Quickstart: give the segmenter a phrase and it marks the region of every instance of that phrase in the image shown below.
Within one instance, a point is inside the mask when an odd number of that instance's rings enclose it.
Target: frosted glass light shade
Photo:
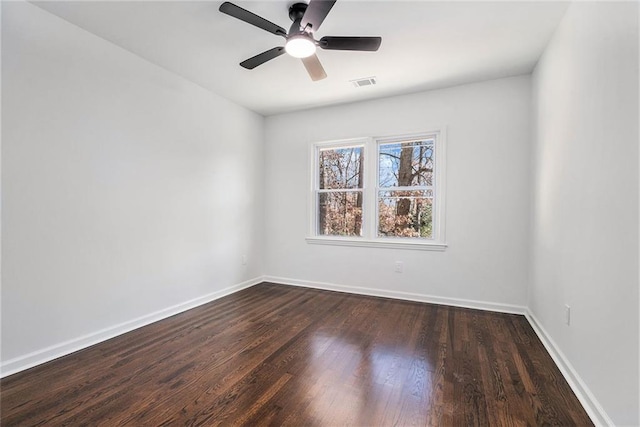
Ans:
[[[297,58],[303,58],[308,57],[314,54],[316,50],[316,46],[314,42],[307,37],[303,36],[294,36],[289,38],[285,46],[286,52],[290,55]]]

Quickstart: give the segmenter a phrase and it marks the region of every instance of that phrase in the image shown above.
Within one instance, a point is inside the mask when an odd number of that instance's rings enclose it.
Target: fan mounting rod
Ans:
[[[301,20],[304,15],[306,10],[308,6],[306,3],[295,3],[290,6],[289,11],[289,15],[290,19],[294,22],[297,20]]]

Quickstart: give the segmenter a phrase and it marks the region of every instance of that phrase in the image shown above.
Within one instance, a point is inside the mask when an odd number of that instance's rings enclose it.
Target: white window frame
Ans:
[[[311,227],[309,236],[316,236],[322,239],[331,240],[336,239],[340,240],[357,239],[362,239],[362,236],[328,236],[320,235],[318,230],[319,220],[318,215],[319,211],[318,206],[318,195],[321,191],[319,188],[319,172],[318,168],[319,162],[319,154],[322,149],[340,149],[356,147],[362,147],[362,153],[366,154],[367,144],[370,143],[368,138],[360,138],[356,139],[344,140],[333,142],[325,142],[314,144],[312,155],[312,191],[311,210],[312,214]],[[367,173],[366,156],[365,161],[363,177],[363,187],[360,189],[339,189],[338,192],[353,192],[362,191],[363,198],[363,214],[366,205],[366,199]],[[364,213],[362,223],[363,236],[366,234]]]
[[[445,224],[446,192],[445,188],[446,170],[446,135],[443,126],[430,131],[390,136],[358,138],[310,143],[310,176],[309,227],[306,241],[311,244],[386,248],[441,251],[446,250]],[[378,209],[379,145],[384,144],[434,138],[435,163],[434,184],[433,235],[431,239],[408,237],[378,237]],[[364,164],[362,193],[363,197],[362,236],[327,236],[318,234],[318,209],[317,205],[319,182],[318,163],[320,149],[353,147],[363,145]]]

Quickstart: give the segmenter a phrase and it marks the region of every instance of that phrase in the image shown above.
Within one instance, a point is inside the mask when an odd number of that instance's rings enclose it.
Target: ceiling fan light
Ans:
[[[316,50],[316,46],[314,42],[309,38],[305,36],[299,35],[297,36],[289,37],[285,45],[285,49],[288,54],[294,57],[299,58],[305,58],[310,56],[314,54]]]

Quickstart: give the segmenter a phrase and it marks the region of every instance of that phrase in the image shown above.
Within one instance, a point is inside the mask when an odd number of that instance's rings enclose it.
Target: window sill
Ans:
[[[413,242],[401,240],[387,239],[370,240],[349,238],[331,237],[306,237],[307,243],[321,245],[344,246],[381,248],[404,249],[430,251],[443,251],[447,248],[447,244],[443,243],[427,242]]]

